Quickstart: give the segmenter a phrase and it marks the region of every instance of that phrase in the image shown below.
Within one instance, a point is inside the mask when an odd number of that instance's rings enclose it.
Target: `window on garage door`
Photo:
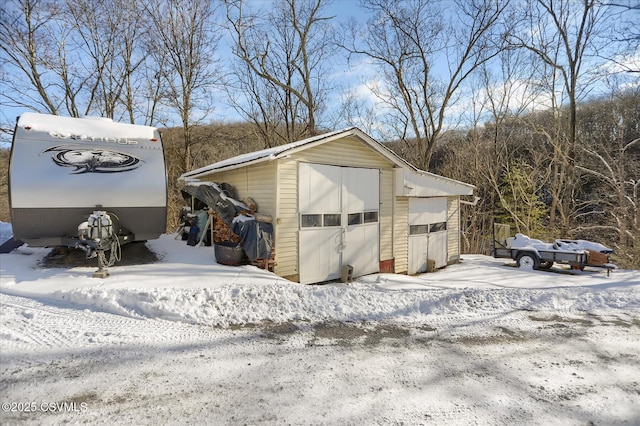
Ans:
[[[447,229],[447,225],[446,222],[441,222],[437,223],[434,223],[429,225],[429,232],[432,233],[437,232],[444,231]]]
[[[363,213],[364,217],[364,223],[377,223],[378,221],[379,212],[377,211],[369,211]]]
[[[341,226],[341,216],[340,212],[335,214],[300,214],[301,222],[301,228],[331,227],[337,227]]]
[[[299,280],[304,283],[325,281],[339,277],[343,265],[349,265],[353,267],[354,276],[377,272],[379,268],[379,217],[380,171],[376,169],[360,168],[308,163],[300,163],[298,177],[298,202],[300,227],[299,238]]]
[[[447,226],[446,222],[437,222],[439,223],[428,224],[410,225],[409,230],[409,235],[418,235],[438,232],[447,230]]]
[[[422,224],[420,225],[410,225],[409,232],[410,235],[415,235],[426,234],[428,233],[429,225],[427,224]]]

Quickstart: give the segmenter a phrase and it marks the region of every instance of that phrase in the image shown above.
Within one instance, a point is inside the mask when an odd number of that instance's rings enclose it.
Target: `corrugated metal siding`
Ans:
[[[408,242],[409,236],[408,232],[409,228],[408,220],[409,200],[405,197],[397,197],[395,201],[395,214],[394,229],[395,229],[393,238],[394,242],[395,268],[395,273],[407,273],[408,269]]]
[[[460,220],[459,197],[448,197],[447,227],[448,229],[448,263],[455,263],[459,261],[460,255]]]

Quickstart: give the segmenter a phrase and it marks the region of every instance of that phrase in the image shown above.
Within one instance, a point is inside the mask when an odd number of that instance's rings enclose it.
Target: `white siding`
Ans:
[[[459,197],[448,197],[447,219],[448,237],[448,264],[457,263],[460,258],[460,212]]]
[[[297,281],[298,269],[298,198],[297,175],[297,162],[293,159],[289,158],[287,159],[278,160],[278,196],[279,200],[276,215],[276,237],[275,241],[276,253],[276,264],[275,272],[279,275]]]
[[[472,185],[457,181],[427,172],[418,171],[408,168],[403,168],[403,175],[404,178],[401,186],[399,186],[397,196],[420,197],[441,197],[463,195],[472,195],[475,187]]]
[[[409,228],[408,221],[409,200],[405,197],[397,197],[395,205],[394,236],[393,234],[394,245],[395,265],[395,273],[407,273],[408,269],[408,240],[409,236],[408,232]]]
[[[267,162],[251,166],[212,174],[201,178],[203,180],[207,180],[220,183],[227,183],[234,186],[239,199],[250,197],[254,199],[258,205],[258,211],[263,214],[272,215],[274,222],[274,231],[276,262],[278,254],[278,228],[275,223],[276,217],[276,207],[277,193],[278,189],[276,185],[276,162]],[[274,272],[278,273],[276,265]]]
[[[417,198],[411,197],[409,200],[409,225],[415,225],[430,224],[447,221],[447,198],[443,197]]]
[[[257,202],[259,212],[265,214],[275,216],[276,200],[276,186],[275,163],[271,162],[267,162],[258,165],[227,171],[206,176],[202,179],[220,183],[227,183],[233,185],[240,200],[247,197],[251,197]]]
[[[296,281],[299,277],[299,214],[298,210],[299,204],[298,171],[300,162],[350,167],[356,167],[380,170],[380,261],[394,259],[395,273],[407,273],[409,264],[409,197],[403,196],[394,197],[394,180],[403,175],[395,176],[394,164],[355,137],[347,137],[293,153],[288,157],[210,175],[209,179],[216,182],[226,182],[234,186],[240,199],[249,196],[255,199],[259,206],[259,211],[274,216],[276,273]],[[460,206],[459,195],[446,197],[447,245],[447,263],[459,262],[460,252]]]
[[[383,261],[394,258],[394,229],[393,231],[394,224],[393,219],[394,215],[393,188],[393,183],[394,175],[391,169],[381,170],[380,179],[380,260]]]

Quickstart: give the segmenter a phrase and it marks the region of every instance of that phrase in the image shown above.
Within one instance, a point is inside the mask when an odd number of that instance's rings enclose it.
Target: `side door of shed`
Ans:
[[[431,198],[409,198],[409,257],[408,274],[415,274],[427,271],[427,259],[434,261],[434,265],[437,269],[447,265],[447,199],[443,197],[435,197]]]

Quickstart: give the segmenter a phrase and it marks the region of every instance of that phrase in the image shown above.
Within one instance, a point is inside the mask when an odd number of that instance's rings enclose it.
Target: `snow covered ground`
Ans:
[[[353,424],[517,424],[640,424],[640,271],[616,270],[608,277],[598,270],[572,271],[554,267],[555,272],[521,271],[502,260],[476,255],[463,256],[462,262],[434,273],[413,277],[385,274],[362,277],[350,284],[299,285],[253,267],[226,267],[215,263],[211,247],[191,247],[169,235],[146,244],[162,258],[158,263],[111,267],[109,279],[90,278],[96,267],[46,268],[40,263],[49,250],[25,247],[0,256],[0,423],[5,424]],[[5,224],[0,224],[0,234],[10,233]]]

